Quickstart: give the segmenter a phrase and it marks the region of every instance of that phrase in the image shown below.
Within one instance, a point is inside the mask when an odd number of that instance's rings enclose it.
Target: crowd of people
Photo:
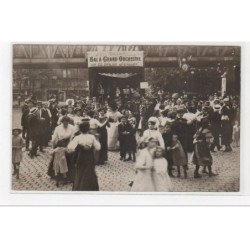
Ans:
[[[57,185],[73,182],[73,190],[99,191],[98,181],[95,171],[95,166],[105,164],[108,160],[108,150],[120,150],[120,161],[133,161],[136,169],[135,179],[129,184],[132,191],[171,191],[171,181],[169,177],[181,177],[183,172],[184,178],[188,178],[188,165],[191,152],[192,162],[195,166],[194,178],[201,178],[200,167],[202,167],[202,173],[207,174],[211,177],[216,176],[212,169],[213,160],[211,152],[222,149],[226,152],[232,151],[232,143],[239,146],[240,124],[240,101],[238,96],[226,96],[221,97],[216,93],[207,97],[191,96],[181,93],[163,93],[155,98],[140,97],[140,99],[123,101],[118,98],[111,101],[100,101],[95,97],[91,98],[87,97],[80,100],[69,99],[63,104],[59,103],[55,97],[46,102],[37,101],[34,96],[26,100],[22,108],[22,116],[21,120],[22,130],[17,129],[13,130],[13,159],[14,173],[19,179],[19,169],[22,151],[20,151],[20,136],[24,139],[27,153],[32,159],[38,155],[38,150],[43,152],[44,148],[50,146],[51,160],[48,170],[48,174],[55,179]],[[177,170],[177,175],[173,174],[173,169]]]

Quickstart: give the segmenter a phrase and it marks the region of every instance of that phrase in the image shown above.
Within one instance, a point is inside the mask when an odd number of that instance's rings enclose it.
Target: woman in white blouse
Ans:
[[[56,177],[57,182],[57,186],[58,186],[62,175],[64,180],[63,183],[67,183],[66,178],[70,181],[72,181],[72,177],[73,169],[71,163],[71,159],[70,155],[66,152],[67,146],[69,143],[74,134],[74,126],[70,124],[71,120],[68,116],[64,116],[61,121],[61,124],[55,128],[52,138],[53,152],[51,161],[49,167],[48,171],[48,175],[52,178]]]
[[[89,111],[88,114],[90,118],[89,123],[90,126],[89,133],[95,136],[98,141],[99,141],[99,137],[100,135],[98,129],[103,127],[106,126],[107,122],[108,122],[108,118],[105,119],[102,123],[98,120],[95,117],[96,113],[98,116],[98,113],[94,111]],[[94,156],[96,165],[97,163],[98,165],[99,161],[100,156],[99,151],[94,150]]]
[[[96,139],[94,135],[88,134],[89,128],[89,122],[85,121],[79,125],[79,127],[81,134],[77,136],[69,143],[68,148],[68,152],[75,152],[76,165],[76,169],[75,174],[73,186],[73,191],[99,191],[99,187],[97,177],[95,171],[94,150],[101,150],[101,145]]]

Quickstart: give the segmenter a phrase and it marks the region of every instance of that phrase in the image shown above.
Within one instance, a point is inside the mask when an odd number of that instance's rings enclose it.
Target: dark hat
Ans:
[[[22,133],[22,129],[18,128],[14,128],[13,130],[12,128],[12,133],[13,135],[15,131],[19,131],[18,132],[20,135]]]

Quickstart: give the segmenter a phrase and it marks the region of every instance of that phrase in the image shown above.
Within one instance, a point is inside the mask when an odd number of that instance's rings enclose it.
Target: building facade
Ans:
[[[238,46],[195,46],[173,45],[87,45],[21,44],[13,45],[13,97],[21,96],[24,97],[34,93],[40,100],[48,100],[51,95],[56,95],[60,101],[69,98],[74,98],[78,96],[99,96],[111,98],[118,95],[127,95],[134,91],[141,91],[143,87],[141,83],[147,82],[149,86],[173,92],[183,91],[193,93],[204,93],[218,91],[222,91],[222,79],[226,80],[226,92],[231,93],[235,93],[239,92],[240,87],[240,60],[241,48]]]

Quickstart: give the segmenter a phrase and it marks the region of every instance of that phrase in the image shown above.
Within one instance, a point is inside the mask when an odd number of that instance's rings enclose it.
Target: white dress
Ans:
[[[118,111],[111,111],[107,112],[107,117],[112,119],[114,121],[110,122],[109,121],[110,127],[107,127],[108,139],[108,149],[111,150],[117,150],[119,148],[118,143],[118,130],[119,118],[123,115]]]
[[[167,168],[168,164],[166,159],[162,157],[163,158],[158,158],[153,160],[153,170],[152,174],[153,182],[155,187],[155,191],[160,192],[168,192],[172,191],[172,185],[171,180],[167,172]]]
[[[135,166],[137,172],[135,176],[131,190],[133,192],[153,192],[156,190],[155,189],[152,177],[153,157],[152,159],[153,151],[152,149],[150,153],[149,148],[144,148],[146,149],[141,150],[137,159]]]
[[[165,144],[163,138],[161,134],[158,130],[152,130],[148,129],[143,132],[143,136],[140,138],[139,143],[145,142],[149,142],[147,141],[151,138],[155,138],[154,139],[158,140],[160,147],[163,147],[161,148],[165,149]]]

